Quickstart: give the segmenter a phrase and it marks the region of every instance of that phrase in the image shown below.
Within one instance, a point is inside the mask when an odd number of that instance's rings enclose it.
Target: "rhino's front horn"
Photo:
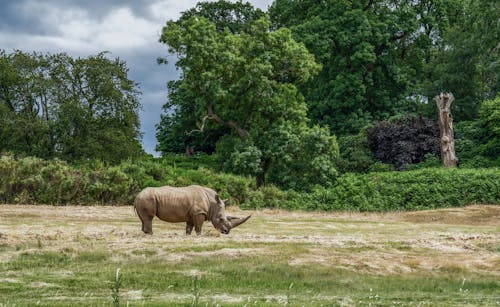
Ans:
[[[250,219],[251,215],[248,216],[244,218],[231,217],[229,216],[228,218],[231,222],[231,228],[234,228],[240,225],[245,222],[249,219]]]

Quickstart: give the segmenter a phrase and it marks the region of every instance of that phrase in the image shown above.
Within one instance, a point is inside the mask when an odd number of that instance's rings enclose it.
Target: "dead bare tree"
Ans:
[[[437,105],[439,117],[440,139],[441,156],[442,162],[444,167],[456,167],[458,163],[458,160],[455,153],[454,139],[453,126],[453,119],[451,113],[451,105],[454,100],[454,97],[452,93],[442,93],[434,98]]]

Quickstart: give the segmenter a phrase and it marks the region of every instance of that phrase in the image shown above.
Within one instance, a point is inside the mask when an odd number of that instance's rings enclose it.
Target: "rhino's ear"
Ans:
[[[229,205],[229,199],[225,199],[223,200],[222,200],[225,205]]]

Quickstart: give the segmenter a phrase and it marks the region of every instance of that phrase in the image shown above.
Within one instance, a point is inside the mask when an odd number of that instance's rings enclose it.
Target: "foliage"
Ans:
[[[268,166],[269,182],[286,189],[309,190],[316,185],[331,186],[338,175],[336,165],[338,158],[338,145],[335,137],[329,134],[328,129],[316,126],[311,128],[303,127],[297,136],[289,133],[285,135],[275,135],[269,138],[275,140],[269,153],[277,153],[272,164]],[[255,175],[262,171],[261,167],[263,155],[259,148],[248,140],[243,141],[229,137],[219,141],[217,150],[219,159],[223,166],[225,171],[245,175]]]
[[[500,96],[497,96],[496,99],[488,100],[483,102],[480,107],[479,111],[480,119],[480,123],[484,128],[485,132],[485,136],[483,139],[483,144],[481,150],[485,157],[498,158],[500,155]]]
[[[195,112],[195,105],[191,103],[197,96],[181,87],[182,81],[177,80],[168,82],[168,100],[162,107],[164,112],[161,116],[160,121],[156,126],[156,136],[158,143],[155,149],[165,155],[169,153],[185,153],[187,149],[192,148],[194,152],[213,153],[216,147],[216,142],[224,135],[230,132],[229,128],[225,127],[221,127],[210,121],[205,122],[203,134],[198,131],[199,120]]]
[[[440,158],[437,156],[433,154],[427,154],[421,162],[414,164],[409,164],[405,165],[405,170],[413,170],[429,168],[438,168],[442,167],[442,163]]]
[[[457,155],[459,159],[461,167],[479,167],[500,166],[500,134],[498,128],[500,124],[500,98],[489,100],[482,102],[479,109],[479,118],[474,121],[466,121],[460,122],[455,126],[456,144]]]
[[[309,128],[303,128],[298,136],[292,139],[290,143],[285,146],[285,152],[279,157],[274,165],[270,168],[269,173],[270,181],[283,188],[301,191],[308,191],[316,185],[320,185],[326,187],[333,185],[338,175],[336,165],[339,155],[339,150],[337,141],[335,136],[331,136],[328,129],[317,126]]]
[[[275,27],[289,27],[297,40],[304,43],[324,67],[319,75],[300,87],[309,105],[311,119],[315,122],[329,125],[336,134],[354,134],[374,120],[382,120],[407,108],[406,98],[410,95],[413,81],[421,70],[427,46],[423,41],[430,41],[438,29],[436,20],[431,19],[443,14],[443,8],[439,5],[439,10],[430,12],[424,9],[428,1],[312,1],[276,0],[270,8],[270,13]],[[425,26],[436,29],[428,32],[421,30]]]
[[[392,164],[397,168],[401,170],[407,164],[414,164],[422,161],[426,155],[439,155],[439,128],[437,122],[421,117],[411,117],[401,118],[391,121],[384,121],[376,124],[368,130],[369,145],[375,157],[383,162]]]
[[[245,208],[253,208],[257,209],[268,208],[281,208],[284,206],[282,205],[287,199],[288,193],[281,190],[275,186],[271,185],[266,186],[262,187],[255,191],[251,191],[248,198],[248,202],[242,205]]]
[[[368,143],[367,129],[364,129],[355,135],[347,135],[339,137],[338,141],[339,145],[340,156],[337,164],[340,172],[343,173],[351,172],[360,173],[364,173],[369,172],[371,167],[375,162],[375,160]]]
[[[251,23],[265,16],[265,14],[262,10],[255,8],[248,2],[243,3],[242,0],[234,2],[219,0],[220,1],[208,2],[198,2],[195,7],[182,13],[182,14],[179,20],[187,20],[193,17],[202,17],[214,23],[218,32],[223,32],[227,30],[232,34],[243,33],[247,33],[251,32]]]
[[[369,172],[388,172],[396,170],[392,164],[388,164],[378,161],[370,165]]]
[[[86,58],[75,59],[65,54],[46,55],[35,53],[30,54],[19,51],[10,54],[0,51],[0,141],[0,152],[5,151],[44,158],[58,158],[70,161],[90,159],[98,159],[115,163],[126,158],[137,157],[143,153],[139,141],[140,137],[138,112],[139,106],[137,84],[128,79],[128,69],[122,60],[109,60],[104,53]]]
[[[145,187],[166,185],[179,186],[194,184],[209,186],[219,191],[224,198],[230,197],[234,205],[246,201],[250,190],[254,188],[252,181],[248,178],[218,173],[203,166],[203,162],[195,166],[195,162],[182,162],[183,158],[173,156],[159,160],[153,160],[125,161],[115,166],[107,166],[99,161],[92,161],[76,166],[72,166],[61,160],[43,160],[32,157],[17,159],[11,156],[1,156],[0,161],[0,171],[3,175],[0,179],[0,203],[26,203],[64,205],[69,204],[80,204],[84,205],[97,204],[111,205],[132,204],[136,194]],[[198,162],[205,160],[208,166],[210,160],[200,156]]]
[[[474,0],[360,1],[314,1],[276,0],[269,10],[274,26],[290,28],[296,40],[304,43],[324,68],[318,75],[299,87],[309,105],[309,117],[315,122],[329,125],[337,135],[356,134],[361,128],[374,121],[380,121],[403,111],[423,112],[427,116],[435,116],[436,112],[432,97],[444,91],[453,93],[457,100],[451,109],[456,121],[471,120],[477,116],[479,103],[484,100],[494,98],[498,92],[499,52],[498,40],[500,29],[498,18],[500,7],[498,1],[490,0],[480,1]]]
[[[284,195],[278,194],[279,203],[273,200],[263,205],[263,196],[258,194],[249,202],[244,205],[245,208],[252,208],[271,207],[288,209],[317,210],[380,211],[402,211],[432,209],[447,207],[457,207],[475,203],[494,204],[500,204],[500,172],[499,168],[479,169],[454,169],[428,168],[411,171],[399,172],[379,172],[364,174],[345,174],[338,178],[335,186],[328,188],[318,187],[310,193],[298,193],[294,191],[289,191]]]
[[[211,139],[215,130],[225,136],[217,136],[219,143],[216,147],[224,169],[235,173],[255,176],[257,186],[265,184],[267,173],[271,181],[286,187],[299,186],[303,187],[303,182],[314,178],[318,182],[331,183],[336,174],[333,161],[336,154],[336,140],[325,130],[318,127],[307,128],[306,104],[294,85],[306,81],[321,68],[302,44],[296,43],[287,29],[269,31],[270,21],[266,18],[243,20],[237,18],[230,23],[237,23],[233,28],[210,12],[209,18],[216,21],[206,20],[200,12],[195,13],[196,18],[185,13],[178,21],[169,21],[164,28],[160,41],[169,46],[169,52],[177,54],[179,60],[176,64],[182,71],[181,79],[169,85],[174,98],[165,108],[175,110],[175,115],[167,115],[158,128],[158,136],[167,138],[159,142],[179,137],[179,128],[191,130],[173,143],[193,143],[190,138],[193,133],[204,133],[208,130],[207,137]],[[231,5],[220,0],[215,12],[224,13]],[[303,156],[298,153],[306,144],[315,149]],[[297,172],[304,172],[305,180],[296,183]],[[316,140],[318,144],[310,144],[310,140]],[[237,11],[242,9],[239,2]],[[246,6],[244,15],[249,13]],[[225,132],[218,127],[226,127]],[[193,126],[198,120],[198,127]]]
[[[456,13],[447,15],[449,25],[443,30],[441,43],[436,45],[430,54],[426,71],[427,78],[422,84],[422,92],[430,98],[440,92],[452,92],[456,98],[456,102],[452,107],[452,113],[456,121],[469,120],[475,119],[478,114],[479,106],[482,101],[495,98],[499,90],[500,55],[498,41],[500,33],[500,26],[498,19],[500,8],[498,1],[492,0],[468,0],[464,1],[455,1],[454,5],[448,6]],[[427,112],[431,114],[435,113],[435,104],[428,104]]]
[[[211,187],[219,192],[223,198],[230,198],[231,202],[244,208],[275,208],[313,210],[390,211],[427,209],[456,206],[478,203],[500,204],[500,172],[498,168],[480,169],[454,169],[428,168],[402,172],[374,172],[366,174],[356,174],[350,173],[340,176],[330,188],[316,186],[309,192],[286,191],[272,185],[264,186],[257,190],[252,180],[247,177],[218,173],[204,167],[183,168],[176,165],[172,157],[168,159],[144,160],[133,162],[124,162],[116,166],[107,167],[99,161],[72,167],[62,160],[45,161],[38,158],[29,158],[15,159],[10,156],[3,156],[0,160],[0,203],[52,204],[57,205],[76,204],[89,205],[93,204],[116,205],[132,204],[136,194],[145,187],[166,185],[179,186],[198,184]]]
[[[160,123],[156,127],[158,144],[156,150],[162,152],[163,155],[169,152],[181,153],[190,148],[199,152],[212,153],[215,149],[217,140],[230,132],[228,127],[221,126],[209,121],[204,122],[203,133],[196,132],[200,119],[196,113],[197,109],[193,102],[197,97],[199,93],[190,91],[182,86],[184,82],[182,79],[168,82],[169,99],[163,106],[164,113],[161,117]],[[214,24],[217,32],[223,33],[227,31],[234,34],[251,32],[250,24],[263,17],[264,13],[258,9],[254,9],[249,3],[221,1],[214,2],[200,2],[193,9],[183,12],[178,22],[182,21],[187,22],[192,18],[203,17]],[[162,57],[159,62],[164,64],[168,61]]]

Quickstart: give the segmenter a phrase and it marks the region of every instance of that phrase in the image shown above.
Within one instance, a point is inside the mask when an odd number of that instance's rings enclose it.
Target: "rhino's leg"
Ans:
[[[188,220],[190,221],[187,221],[186,226],[186,235],[191,235],[193,227],[194,227],[194,224],[192,220]]]
[[[204,222],[206,218],[204,214],[198,214],[193,217],[195,230],[197,235],[199,235],[201,234],[203,222]]]

